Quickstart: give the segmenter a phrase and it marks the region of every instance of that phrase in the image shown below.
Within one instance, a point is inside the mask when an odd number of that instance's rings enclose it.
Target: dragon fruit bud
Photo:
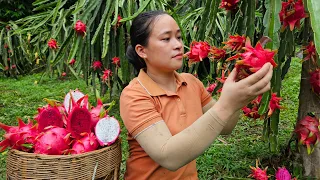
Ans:
[[[291,180],[291,176],[288,170],[284,167],[280,168],[279,167],[275,175],[276,179],[277,180]]]
[[[84,96],[84,103],[79,103],[79,101],[77,102],[75,102],[72,95],[71,94],[72,108],[72,109],[69,114],[67,122],[67,129],[71,132],[72,136],[73,137],[77,139],[81,138],[81,134],[84,133],[90,133],[91,131],[91,123],[92,121],[91,114],[87,108],[88,104],[88,95]]]
[[[52,49],[58,49],[57,41],[56,40],[51,38],[48,42],[49,43],[47,43],[49,48]]]
[[[66,94],[65,98],[64,99],[64,104],[63,102],[66,112],[68,113],[70,112],[72,108],[71,96],[71,94],[73,98],[76,102],[83,97],[84,97],[84,94],[77,89],[75,90],[70,90],[70,92]]]
[[[97,139],[101,146],[110,145],[114,143],[117,140],[120,133],[120,125],[118,121],[113,117],[111,117],[107,116],[107,117],[100,119],[97,123],[95,128],[95,132]]]
[[[80,20],[78,20],[75,25],[74,28],[77,33],[78,34],[82,36],[84,36],[86,33],[86,24],[84,23]]]
[[[94,133],[84,133],[84,137],[78,140],[74,143],[72,147],[71,154],[79,154],[96,150],[99,146],[99,144]]]
[[[69,148],[69,144],[71,144],[70,134],[66,129],[58,127],[53,127],[44,132],[37,136],[35,146],[35,153],[39,154],[56,155],[60,155],[65,153]]]
[[[43,131],[45,127],[50,126],[62,127],[64,126],[63,117],[60,112],[60,110],[56,107],[58,106],[51,106],[49,103],[48,105],[42,108],[38,108],[38,114],[35,118],[36,121],[37,119],[38,125],[38,131],[41,132]]]

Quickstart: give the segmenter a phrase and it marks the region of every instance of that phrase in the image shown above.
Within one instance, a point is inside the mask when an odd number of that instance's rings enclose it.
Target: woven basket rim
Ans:
[[[50,155],[42,154],[30,153],[14,149],[10,149],[9,151],[14,154],[20,155],[22,156],[26,156],[33,157],[41,159],[65,159],[76,158],[80,158],[89,156],[93,154],[98,154],[105,151],[109,151],[114,149],[115,148],[120,145],[121,141],[121,140],[119,137],[112,145],[103,147],[103,148],[96,150],[84,153],[78,154],[71,155],[73,154],[67,155]]]

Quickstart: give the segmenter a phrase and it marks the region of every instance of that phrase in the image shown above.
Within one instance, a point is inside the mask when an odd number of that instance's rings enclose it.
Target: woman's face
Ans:
[[[184,52],[183,47],[183,43],[181,37],[181,33],[179,27],[176,22],[171,16],[167,15],[159,15],[154,21],[151,25],[151,30],[147,46],[142,47],[142,55],[145,60],[147,65],[147,69],[152,69],[157,71],[166,72],[171,72],[178,69],[182,66],[183,60],[183,54]]]

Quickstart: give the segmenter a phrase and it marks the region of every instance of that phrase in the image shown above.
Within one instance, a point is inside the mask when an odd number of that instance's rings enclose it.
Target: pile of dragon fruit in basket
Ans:
[[[18,118],[18,126],[10,126],[0,123],[0,131],[2,128],[6,132],[3,137],[3,139],[0,143],[0,152],[4,151],[5,149],[10,148],[31,153],[54,155],[79,154],[96,150],[105,146],[111,145],[117,140],[120,133],[120,126],[118,121],[113,117],[108,116],[103,104],[99,98],[96,107],[90,105],[88,101],[88,95],[85,95],[77,89],[66,94],[63,104],[55,100],[47,100],[48,104],[44,107],[38,108],[38,114],[34,117],[35,121],[29,119],[27,124],[20,118]]]

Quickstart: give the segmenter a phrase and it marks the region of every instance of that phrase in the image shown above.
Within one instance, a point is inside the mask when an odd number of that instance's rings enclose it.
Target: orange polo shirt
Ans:
[[[155,180],[168,179],[172,180],[181,179],[197,179],[196,159],[174,172],[162,167],[157,163],[153,161],[134,138],[145,129],[157,122],[164,120],[172,135],[175,135],[188,127],[203,114],[202,107],[211,101],[211,96],[204,87],[201,81],[200,81],[192,75],[187,73],[175,73],[177,88],[176,92],[166,91],[161,88],[148,76],[144,70],[140,70],[138,77],[134,78],[124,90],[122,91],[120,99],[120,114],[124,123],[124,124],[128,131],[129,155],[127,161],[125,177],[126,180],[139,180],[146,179]]]

